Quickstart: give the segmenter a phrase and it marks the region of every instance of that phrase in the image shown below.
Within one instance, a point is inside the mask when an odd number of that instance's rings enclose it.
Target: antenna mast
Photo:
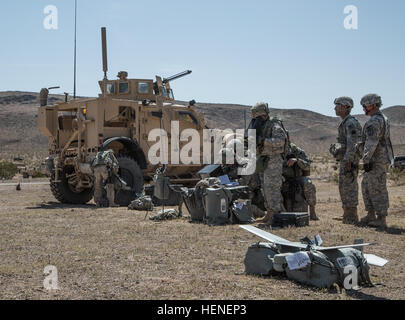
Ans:
[[[74,87],[73,94],[75,100],[76,98],[76,49],[77,31],[77,0],[75,0],[75,26],[74,43]]]

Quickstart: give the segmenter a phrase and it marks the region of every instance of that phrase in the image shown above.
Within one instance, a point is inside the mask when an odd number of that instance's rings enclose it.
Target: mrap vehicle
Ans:
[[[184,129],[196,129],[201,137],[200,145],[202,150],[203,129],[206,128],[204,117],[201,113],[196,112],[194,99],[187,105],[176,104],[170,84],[171,81],[191,73],[191,71],[186,71],[165,79],[157,76],[155,80],[145,79],[128,79],[124,77],[117,80],[107,80],[107,63],[106,28],[101,28],[102,38],[104,80],[98,82],[102,93],[97,98],[68,100],[66,95],[64,102],[48,105],[48,89],[41,89],[38,122],[41,132],[49,138],[49,156],[46,161],[46,170],[51,177],[50,184],[53,195],[62,203],[85,204],[93,198],[93,174],[91,165],[98,151],[112,149],[119,163],[119,175],[132,190],[116,190],[116,204],[127,205],[143,190],[144,181],[150,181],[159,164],[153,165],[148,160],[148,150],[160,140],[148,141],[149,132],[153,129],[164,129],[168,134],[168,159],[171,160],[171,121],[178,121],[180,134]],[[166,173],[173,182],[190,186],[198,180],[197,172],[203,167],[198,164],[168,165]],[[176,148],[180,149],[189,142],[180,141]]]

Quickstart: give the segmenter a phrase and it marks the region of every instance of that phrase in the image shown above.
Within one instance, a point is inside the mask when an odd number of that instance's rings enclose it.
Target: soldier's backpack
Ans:
[[[244,260],[245,269],[245,273],[247,274],[265,276],[269,275],[273,273],[273,257],[280,252],[275,245],[270,243],[261,242],[259,243],[254,243],[249,247]]]
[[[206,223],[211,224],[218,225],[222,225],[226,224],[230,222],[230,206],[232,199],[232,193],[224,187],[217,188],[205,188],[203,195],[203,203],[205,211],[204,219]]]
[[[231,209],[231,223],[246,224],[255,222],[255,218],[253,216],[251,204],[251,200],[242,200],[244,201],[238,200],[240,201],[236,201],[232,202]]]
[[[188,191],[182,193],[182,198],[185,205],[191,217],[191,220],[197,222],[201,222],[204,220],[205,212],[203,205],[202,190],[199,188],[191,188],[187,190]]]
[[[352,285],[354,290],[359,285],[372,285],[369,275],[369,267],[366,260],[361,252],[353,248],[342,248],[344,249],[339,249],[320,252],[321,251],[312,250],[307,253],[311,262],[304,267],[303,268],[291,270],[287,262],[285,256],[284,270],[288,278],[304,284],[314,286],[320,288],[329,288],[335,283],[342,287],[344,286],[345,278],[350,273],[349,268],[345,274],[345,268],[349,266],[356,270],[357,274],[357,283]],[[277,256],[275,256],[273,261],[276,261]]]
[[[144,195],[146,196],[141,196],[136,199],[132,201],[128,207],[129,210],[133,210],[144,211],[144,210],[148,211],[152,211],[154,208],[154,206],[152,200],[150,196]]]

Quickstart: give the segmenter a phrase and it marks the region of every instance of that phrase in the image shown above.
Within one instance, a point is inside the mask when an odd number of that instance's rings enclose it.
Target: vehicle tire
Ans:
[[[90,201],[93,197],[94,192],[94,188],[85,189],[79,192],[75,191],[69,184],[67,179],[66,174],[74,169],[70,167],[64,167],[61,171],[59,177],[60,182],[54,182],[55,172],[53,171],[51,176],[50,185],[51,190],[53,194],[58,201],[62,203],[69,204],[85,204]]]
[[[119,163],[119,170],[118,174],[122,180],[126,182],[128,186],[132,188],[132,191],[120,190],[116,190],[115,197],[115,203],[121,206],[127,206],[136,198],[136,194],[141,194],[143,187],[144,183],[142,171],[140,167],[137,162],[133,159],[129,157],[125,156],[116,156]]]

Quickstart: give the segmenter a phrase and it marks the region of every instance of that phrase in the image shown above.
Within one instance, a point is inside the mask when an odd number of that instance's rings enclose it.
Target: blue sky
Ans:
[[[303,108],[333,116],[333,99],[344,94],[355,99],[355,113],[362,113],[359,101],[364,94],[374,92],[381,94],[385,106],[405,104],[405,18],[405,0],[318,0],[252,1],[226,0],[184,1],[78,0],[78,66],[77,95],[95,96],[99,93],[98,80],[102,79],[100,27],[107,26],[108,46],[109,78],[114,78],[118,70],[128,70],[130,77],[152,79],[155,75],[168,76],[187,69],[193,70],[193,74],[172,83],[176,99],[204,102],[234,103],[251,105],[258,101],[268,101],[273,108]],[[73,34],[74,0],[15,0],[2,3],[0,14],[0,90],[38,91],[43,87],[60,85],[61,89],[54,92],[73,92]],[[43,27],[44,9],[48,4],[58,7],[58,30],[47,30]],[[343,11],[346,5],[355,5],[358,9],[358,30],[346,30],[342,24],[346,16]]]

